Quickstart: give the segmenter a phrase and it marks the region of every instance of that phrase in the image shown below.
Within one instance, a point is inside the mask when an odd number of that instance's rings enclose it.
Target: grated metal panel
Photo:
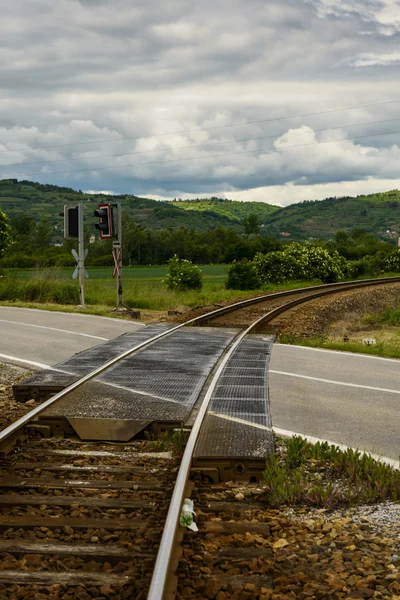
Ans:
[[[53,369],[46,369],[35,374],[29,378],[13,386],[14,395],[17,395],[19,390],[24,390],[28,387],[37,388],[56,387],[63,388],[97,368],[112,358],[138,344],[171,327],[170,325],[164,324],[154,324],[142,328],[136,331],[124,334],[118,337],[83,351],[74,355],[66,360],[54,365]]]
[[[243,340],[226,365],[210,402],[209,409],[200,432],[199,440],[195,449],[194,458],[199,460],[228,458],[232,459],[261,458],[273,447],[273,436],[268,394],[268,369],[270,354],[272,347],[272,338],[252,334]]]
[[[217,415],[207,413],[204,423],[201,430],[203,435],[203,430],[207,431],[206,437],[202,437],[198,446],[195,451],[194,459],[203,461],[209,459],[222,459],[243,460],[260,459],[264,460],[265,456],[273,451],[273,436],[265,429],[258,427],[254,427],[254,422],[250,420],[244,421],[233,421],[222,419]],[[207,446],[211,443],[211,447]]]
[[[64,416],[68,418],[99,418],[132,419],[143,421],[182,422],[188,417],[210,372],[225,348],[236,334],[235,330],[197,328],[182,329],[110,367],[107,371],[50,407],[43,413],[44,417]]]

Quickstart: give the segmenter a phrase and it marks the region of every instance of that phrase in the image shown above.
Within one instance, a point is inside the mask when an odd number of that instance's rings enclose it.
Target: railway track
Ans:
[[[220,598],[262,598],[273,584],[268,566],[272,551],[269,543],[260,550],[260,541],[270,534],[271,523],[266,522],[259,487],[248,463],[236,451],[233,476],[246,481],[247,502],[239,508],[231,485],[215,477],[215,461],[193,458],[205,434],[203,424],[210,419],[207,409],[228,369],[233,369],[235,355],[249,340],[249,334],[288,309],[323,295],[362,286],[399,282],[393,279],[324,286],[269,295],[254,300],[261,312],[254,319],[252,300],[217,310],[166,330],[134,346],[76,380],[15,423],[0,433],[0,449],[3,453],[0,476],[0,493],[2,503],[0,553],[0,598],[59,598],[84,600],[110,598],[149,598],[153,600],[178,597],[214,598],[221,592]],[[167,452],[156,452],[161,443],[143,439],[124,444],[81,441],[77,439],[30,439],[32,434],[44,430],[34,422],[45,409],[89,386],[94,379],[145,348],[152,347],[189,325],[206,324],[213,320],[222,327],[226,313],[243,309],[251,311],[240,320],[251,321],[249,327],[233,334],[220,352],[194,411],[196,418],[189,419],[190,435],[182,457],[172,451],[174,436],[180,440],[181,432],[163,434]],[[201,534],[186,533],[181,545],[184,529],[178,526],[183,498],[189,496],[193,485],[190,480],[191,469],[195,479],[194,498],[200,509]],[[251,430],[272,438],[270,423],[264,421]],[[224,567],[231,560],[237,565],[235,576],[224,577]],[[240,424],[241,419],[228,413],[225,418]],[[254,542],[242,549],[246,535]]]

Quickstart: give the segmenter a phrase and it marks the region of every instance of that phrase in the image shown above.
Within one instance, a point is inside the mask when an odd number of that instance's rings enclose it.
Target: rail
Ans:
[[[248,299],[223,307],[214,310],[208,313],[190,319],[137,345],[121,354],[115,357],[68,386],[23,416],[0,432],[0,445],[13,435],[15,436],[20,429],[48,407],[102,373],[110,367],[120,361],[147,346],[170,335],[183,327],[206,321],[253,304],[261,303],[265,301],[315,290],[320,290],[317,294],[308,296],[295,302],[299,304],[301,300],[308,301],[325,294],[347,289],[391,283],[400,281],[400,276],[391,278],[371,279],[313,286],[269,294]]]
[[[235,338],[227,350],[208,388],[190,434],[180,466],[174,490],[166,520],[147,599],[148,600],[166,600],[166,592],[167,580],[172,558],[173,549],[179,526],[179,518],[184,498],[185,491],[189,476],[193,453],[210,400],[223,370],[230,357],[245,336],[255,329],[259,324],[271,321],[277,316],[301,304],[323,296],[335,293],[338,290],[330,289],[325,289],[315,294],[294,300],[272,310],[256,320]],[[374,284],[364,282],[359,286],[349,285],[344,289],[351,289],[355,287],[363,287]],[[308,291],[311,288],[303,288]]]

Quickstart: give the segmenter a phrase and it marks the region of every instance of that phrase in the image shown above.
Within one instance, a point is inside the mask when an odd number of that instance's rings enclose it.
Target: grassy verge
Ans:
[[[299,436],[288,440],[278,440],[276,453],[268,457],[264,477],[267,488],[265,499],[270,506],[277,507],[283,505],[289,506],[300,505],[328,508],[385,501],[386,500],[400,502],[400,472],[375,460],[366,454],[350,449],[344,451],[326,442],[312,444]]]
[[[225,289],[226,265],[204,266],[204,281],[202,290],[181,292],[168,289],[161,276],[161,271],[166,274],[166,268],[162,267],[134,270],[142,276],[137,279],[127,275],[123,282],[123,302],[129,308],[156,311],[178,310],[183,312],[191,308],[229,302],[263,293],[290,289],[318,284],[319,281],[295,282],[279,285],[271,285],[262,290],[244,291]],[[79,303],[79,292],[77,282],[72,282],[57,270],[51,271],[24,271],[14,272],[0,280],[0,303],[9,305],[40,308],[57,310],[74,311]],[[85,282],[85,311],[94,314],[107,314],[116,305],[116,282],[110,278],[110,271],[105,279],[105,269],[99,269],[92,278]],[[134,271],[126,269],[130,276]]]
[[[400,308],[390,307],[381,312],[380,314],[376,315],[368,315],[365,317],[365,321],[367,324],[390,325],[400,325]]]
[[[379,342],[371,346],[365,345],[361,342],[354,342],[334,341],[321,337],[316,337],[304,338],[287,335],[281,335],[278,340],[280,343],[319,348],[365,354],[390,358],[400,359],[400,336],[387,341]]]

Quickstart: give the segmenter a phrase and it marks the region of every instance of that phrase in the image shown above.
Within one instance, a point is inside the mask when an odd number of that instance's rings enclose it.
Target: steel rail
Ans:
[[[380,283],[396,283],[400,282],[400,277],[388,277],[388,278],[357,280],[327,284],[318,285],[271,293],[260,296],[247,299],[215,310],[199,317],[205,321],[210,320],[219,316],[250,305],[255,304],[274,299],[320,289],[338,289],[339,291],[342,289],[362,287],[368,285],[374,285]]]
[[[114,364],[149,345],[165,337],[186,326],[191,325],[212,319],[224,314],[234,311],[246,306],[289,295],[297,294],[318,289],[322,291],[328,288],[334,293],[336,290],[349,289],[356,287],[361,287],[371,285],[378,285],[388,283],[399,282],[400,278],[382,278],[322,285],[278,292],[244,300],[193,318],[153,337],[139,344],[108,361],[99,367],[68,386],[41,404],[1,431],[0,432],[0,444],[14,434],[21,428],[48,407],[102,373]],[[306,296],[307,300],[313,296]]]
[[[168,572],[172,556],[172,549],[178,526],[178,522],[191,465],[193,452],[196,444],[202,423],[214,390],[225,366],[234,351],[242,340],[253,328],[257,324],[267,316],[264,315],[237,336],[226,351],[213,378],[208,388],[194,423],[184,451],[165,524],[147,599],[150,600],[162,600],[164,597]]]
[[[225,352],[219,366],[210,383],[191,430],[182,459],[170,504],[154,569],[148,595],[146,600],[166,600],[166,588],[169,570],[171,565],[173,548],[179,525],[179,518],[183,503],[185,490],[188,482],[194,449],[198,439],[201,427],[213,393],[225,366],[232,354],[245,336],[255,329],[259,324],[271,321],[277,316],[299,305],[326,295],[334,294],[337,290],[331,289],[325,289],[315,294],[302,298],[296,299],[270,311],[256,320],[236,337]],[[377,284],[375,279],[375,283],[363,283],[356,287],[364,287]],[[352,289],[356,286],[352,285],[344,289]]]

